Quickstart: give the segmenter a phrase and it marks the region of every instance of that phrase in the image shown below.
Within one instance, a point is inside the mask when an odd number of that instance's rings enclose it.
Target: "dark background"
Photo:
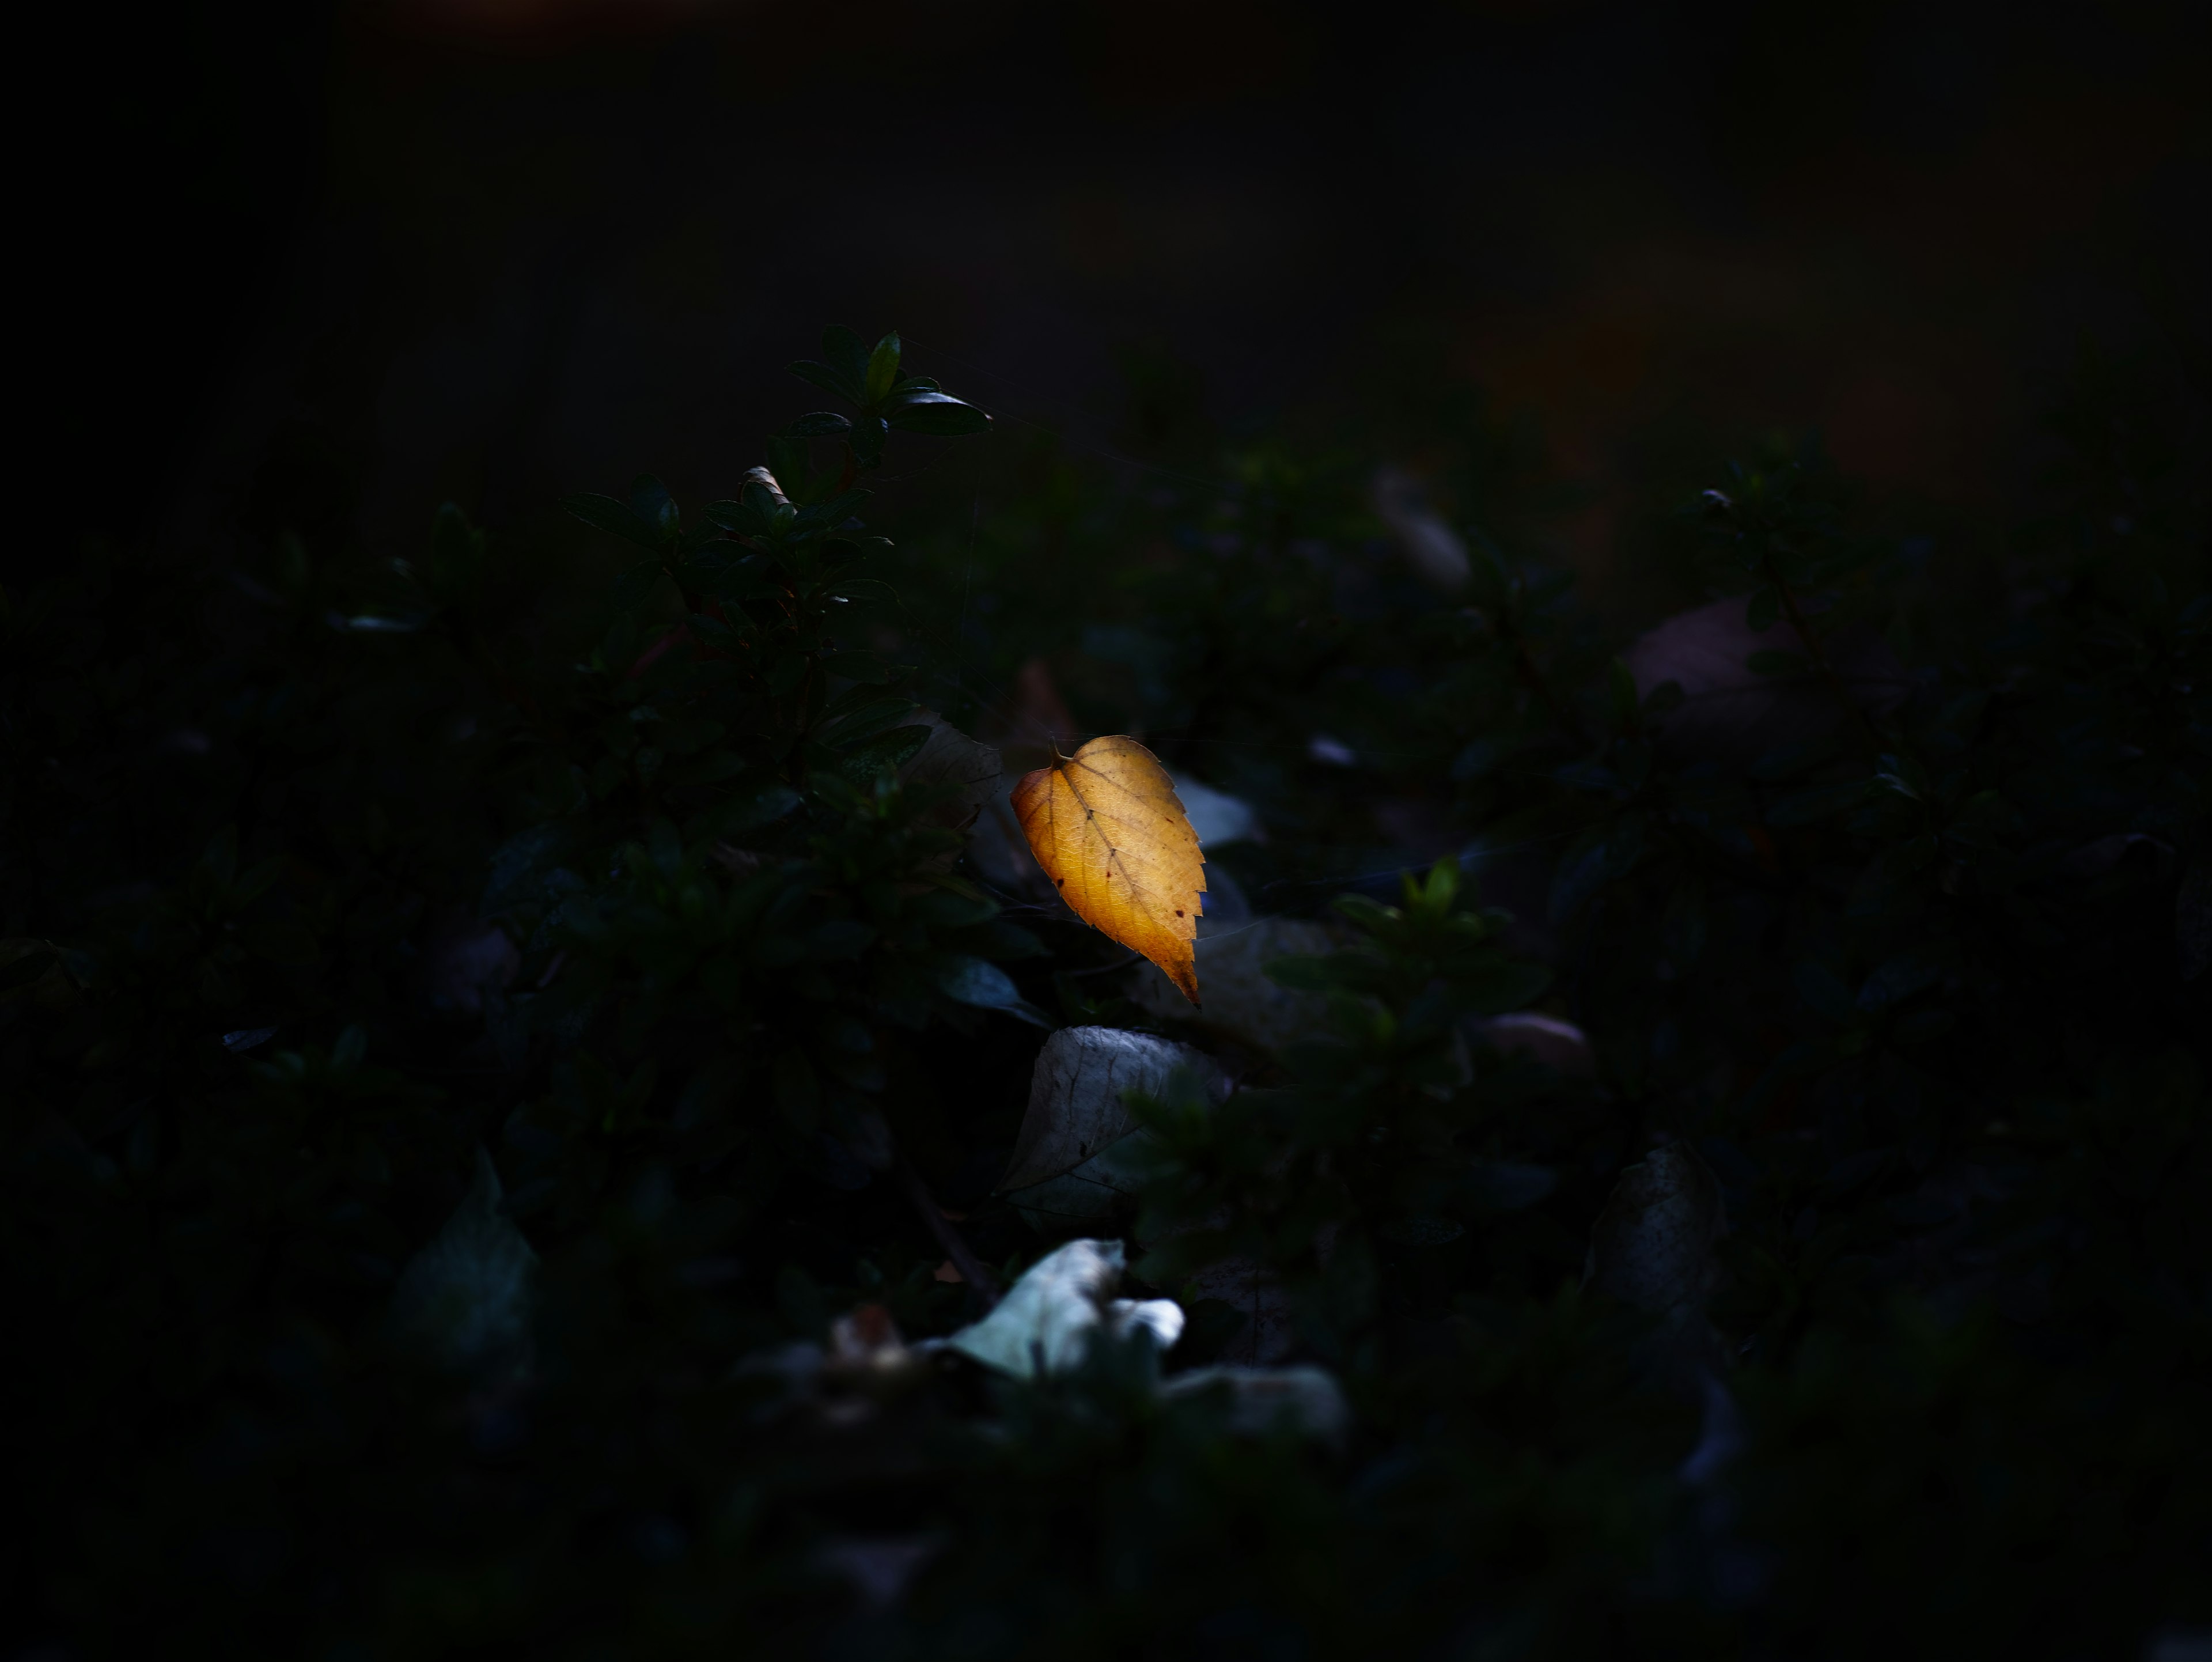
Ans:
[[[2031,487],[2035,418],[2083,350],[2191,351],[2212,285],[2205,75],[2179,9],[2123,5],[2043,13],[1929,4],[1689,9],[1649,3],[1472,3],[1430,10],[1246,3],[655,4],[587,0],[409,0],[388,5],[303,5],[250,26],[234,9],[185,8],[130,30],[89,11],[46,65],[77,90],[51,129],[54,289],[43,315],[59,319],[61,480],[95,531],[204,558],[283,530],[410,552],[447,496],[501,531],[529,526],[562,493],[660,471],[681,496],[727,490],[762,433],[810,397],[781,373],[829,321],[907,332],[911,362],[996,411],[1102,447],[1116,441],[1117,356],[1133,347],[1190,364],[1231,422],[1379,408],[1407,383],[1480,386],[1499,413],[1532,420],[1589,495],[1566,535],[1603,590],[1625,513],[1729,447],[1774,427],[1819,429],[1843,466],[1892,494],[1983,510]]]

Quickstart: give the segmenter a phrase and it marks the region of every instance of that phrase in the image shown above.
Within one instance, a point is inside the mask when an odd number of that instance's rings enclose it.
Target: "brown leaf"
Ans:
[[[1158,965],[1194,1006],[1200,1002],[1193,946],[1205,883],[1201,848],[1169,775],[1148,749],[1128,736],[1101,737],[1022,778],[1011,800],[1031,850],[1066,903],[1086,922]]]

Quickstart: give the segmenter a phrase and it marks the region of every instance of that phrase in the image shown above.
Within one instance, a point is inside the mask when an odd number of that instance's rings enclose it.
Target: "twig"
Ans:
[[[1130,967],[1142,960],[1142,954],[1132,952],[1121,959],[1104,965],[1065,971],[1071,978],[1091,977],[1115,972]]]
[[[1778,562],[1770,551],[1764,557],[1765,573],[1774,589],[1782,611],[1808,656],[1817,673],[1844,707],[1848,716],[1867,744],[1870,755],[1879,758],[1883,746],[1882,736],[1866,709],[1850,693],[1799,606],[1796,595],[1783,575]]]
[[[899,1159],[896,1169],[897,1183],[968,1284],[977,1291],[988,1307],[996,1305],[1002,1294],[995,1275],[980,1262],[951,1221],[944,1215],[918,1171],[904,1158]]]

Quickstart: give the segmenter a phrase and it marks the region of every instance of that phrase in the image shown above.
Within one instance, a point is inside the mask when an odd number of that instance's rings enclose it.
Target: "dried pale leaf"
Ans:
[[[866,1302],[836,1319],[830,1326],[830,1342],[823,1365],[830,1373],[862,1380],[888,1378],[910,1372],[918,1365],[915,1353],[908,1348],[885,1306]]]
[[[1157,1146],[1150,1133],[1139,1129],[1109,1146],[1104,1151],[1070,1170],[1008,1192],[1008,1198],[1027,1223],[1042,1233],[1051,1237],[1104,1233],[1111,1220],[1133,1211]]]
[[[1110,1028],[1089,1026],[1059,1029],[1045,1040],[1033,1068],[1029,1105],[1000,1189],[1017,1190],[1074,1170],[1137,1129],[1122,1098],[1131,1089],[1158,1095],[1179,1068],[1194,1068],[1212,1079],[1218,1070],[1200,1051],[1163,1038]]]
[[[410,1261],[394,1292],[391,1318],[398,1333],[449,1367],[473,1370],[520,1367],[528,1358],[531,1307],[538,1258],[502,1208],[502,1187],[489,1155],[479,1149],[474,1184],[437,1236]]]
[[[1125,735],[1098,738],[1023,777],[1011,800],[1031,849],[1062,898],[1082,920],[1158,965],[1194,1006],[1200,1001],[1194,947],[1205,880],[1200,843],[1169,775],[1148,749]]]
[[[1624,1169],[1594,1228],[1586,1263],[1585,1281],[1641,1309],[1681,1324],[1699,1320],[1718,1275],[1714,1245],[1726,1227],[1719,1183],[1689,1144],[1676,1140],[1651,1150],[1644,1161]]]
[[[1306,920],[1269,918],[1207,935],[1196,942],[1194,959],[1207,991],[1205,1020],[1250,1044],[1273,1051],[1325,1030],[1328,1004],[1325,995],[1285,989],[1267,977],[1264,965],[1280,957],[1323,954],[1335,950],[1340,942],[1327,925]],[[1132,989],[1133,1001],[1150,1014],[1164,1017],[1190,1014],[1164,976],[1143,969]]]
[[[1172,1319],[1152,1305],[1110,1299],[1124,1269],[1124,1251],[1121,1242],[1081,1239],[1069,1242],[1030,1268],[986,1318],[958,1331],[947,1342],[948,1347],[984,1365],[1020,1379],[1062,1372],[1079,1365],[1096,1331],[1126,1334],[1142,1327],[1161,1341],[1170,1327],[1180,1333],[1180,1311]]]
[[[1106,1329],[1118,1339],[1126,1339],[1140,1331],[1149,1335],[1156,1348],[1163,1351],[1173,1348],[1185,1327],[1185,1317],[1181,1306],[1173,1300],[1164,1299],[1144,1300],[1115,1298],[1107,1306],[1104,1312]]]
[[[897,771],[902,786],[943,791],[943,796],[926,814],[927,821],[957,831],[967,832],[998,791],[1002,765],[998,750],[967,735],[932,711],[921,710],[907,719],[909,725],[927,725],[932,730],[924,744]]]

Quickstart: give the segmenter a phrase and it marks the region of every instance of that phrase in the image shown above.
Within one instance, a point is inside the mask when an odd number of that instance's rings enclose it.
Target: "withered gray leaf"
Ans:
[[[1624,1169],[1595,1226],[1586,1261],[1585,1281],[1638,1308],[1679,1323],[1699,1318],[1718,1277],[1713,1247],[1726,1227],[1719,1183],[1689,1144],[1675,1139],[1651,1150],[1644,1161]]]
[[[1029,1104],[1007,1170],[1000,1184],[1001,1190],[1021,1190],[1076,1170],[1138,1129],[1123,1102],[1123,1093],[1133,1089],[1158,1095],[1180,1068],[1194,1069],[1212,1081],[1219,1071],[1211,1059],[1190,1047],[1149,1035],[1098,1026],[1061,1028],[1047,1038],[1034,1065]]]
[[[410,1260],[395,1288],[391,1315],[395,1331],[449,1367],[473,1370],[517,1369],[526,1362],[538,1256],[502,1208],[502,1187],[489,1154],[477,1150],[475,1182],[438,1234]]]
[[[927,725],[932,731],[921,746],[898,770],[900,784],[912,788],[943,788],[948,793],[926,816],[932,822],[958,831],[967,831],[998,788],[1002,767],[999,751],[965,734],[933,712],[921,709],[908,719],[910,725]]]

